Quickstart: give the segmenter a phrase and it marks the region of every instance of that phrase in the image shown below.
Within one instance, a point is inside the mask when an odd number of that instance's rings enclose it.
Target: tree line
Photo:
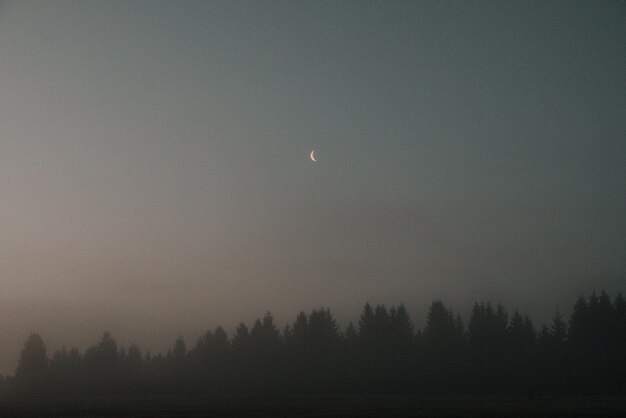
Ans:
[[[605,292],[578,299],[567,319],[557,310],[551,322],[536,329],[531,320],[516,311],[510,315],[501,304],[474,303],[468,323],[439,300],[431,304],[424,329],[416,330],[404,306],[365,305],[357,324],[352,323],[342,332],[330,310],[324,308],[301,313],[281,332],[269,311],[250,326],[241,323],[230,338],[222,327],[206,331],[190,348],[182,337],[177,338],[168,353],[152,355],[135,345],[120,347],[110,333],[105,332],[98,342],[81,353],[77,348],[61,349],[49,355],[40,334],[31,334],[22,349],[15,375],[1,379],[3,393],[11,395],[56,395],[176,393],[333,394],[406,394],[496,394],[626,394],[626,301],[620,293],[612,299]]]

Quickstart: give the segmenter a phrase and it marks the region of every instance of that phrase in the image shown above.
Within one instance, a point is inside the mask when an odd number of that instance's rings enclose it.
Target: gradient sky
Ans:
[[[604,289],[612,293],[626,289],[626,2],[414,2],[206,2],[108,1],[3,1],[0,7],[0,373],[13,373],[21,346],[31,331],[39,331],[50,348],[93,344],[106,329],[123,345],[135,341],[144,348],[162,352],[182,333],[190,344],[208,328],[223,324],[228,331],[271,310],[282,327],[302,309],[330,306],[343,325],[357,317],[364,303],[405,304],[420,327],[430,302],[436,298],[467,315],[474,300],[491,300],[529,314],[541,324],[559,307],[567,313],[579,294]],[[312,148],[318,150],[318,164],[307,159]]]

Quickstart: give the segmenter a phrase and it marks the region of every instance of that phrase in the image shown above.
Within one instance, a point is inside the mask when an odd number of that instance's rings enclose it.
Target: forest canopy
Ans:
[[[453,393],[570,394],[626,394],[626,302],[621,293],[612,298],[603,292],[578,299],[567,319],[557,309],[551,322],[536,328],[530,319],[517,311],[510,313],[501,305],[482,302],[474,304],[468,322],[439,300],[431,304],[424,328],[417,331],[403,305],[388,307],[366,303],[356,324],[351,323],[342,332],[330,310],[325,308],[299,313],[293,322],[280,331],[269,311],[250,326],[242,322],[231,337],[220,327],[206,331],[190,348],[182,337],[178,337],[166,353],[153,355],[134,344],[121,348],[109,332],[105,332],[100,340],[82,353],[74,348],[48,353],[43,339],[37,332],[30,336],[22,349],[15,375],[2,379],[2,392],[6,395],[68,395],[134,393],[293,393],[301,394],[404,393],[433,394]]]

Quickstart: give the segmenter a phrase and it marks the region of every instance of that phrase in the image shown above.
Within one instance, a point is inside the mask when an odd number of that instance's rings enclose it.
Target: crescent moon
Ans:
[[[317,160],[315,156],[315,152],[317,151],[314,150],[312,151],[311,151],[310,155],[310,159],[315,162],[317,162]]]

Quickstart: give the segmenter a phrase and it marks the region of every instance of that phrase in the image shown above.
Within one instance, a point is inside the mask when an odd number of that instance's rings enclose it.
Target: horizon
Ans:
[[[134,338],[125,335],[123,339],[119,339],[115,333],[108,329],[98,332],[93,330],[91,337],[96,336],[90,343],[83,339],[82,344],[78,345],[56,341],[54,346],[48,345],[45,332],[41,330],[34,330],[24,336],[23,342],[28,340],[34,334],[40,335],[45,343],[50,359],[56,351],[76,349],[82,354],[90,347],[94,346],[95,342],[105,333],[109,333],[118,343],[120,349],[135,345],[139,347],[144,355],[149,352],[152,356],[159,355],[166,355],[172,348],[177,338],[183,338],[189,349],[193,349],[198,341],[207,332],[214,332],[217,327],[222,328],[226,333],[229,341],[231,341],[236,329],[240,324],[244,324],[250,329],[258,319],[262,319],[265,314],[271,313],[278,330],[284,339],[284,329],[293,325],[298,314],[303,313],[307,315],[314,311],[327,309],[337,322],[339,335],[344,335],[349,325],[358,326],[360,315],[364,313],[362,309],[356,316],[352,315],[352,319],[346,320],[337,317],[334,310],[330,307],[324,306],[319,306],[306,310],[300,310],[293,314],[290,319],[279,319],[269,310],[247,321],[243,319],[232,325],[216,324],[202,328],[194,335],[179,333],[171,337],[169,344],[158,346],[154,350],[149,347],[145,347]],[[427,313],[435,302],[442,302],[446,309],[455,315],[460,315],[465,332],[467,334],[471,311],[475,304],[481,304],[490,305],[493,309],[502,305],[510,320],[515,312],[530,319],[538,337],[543,326],[550,328],[557,311],[567,325],[574,309],[575,300],[565,310],[557,306],[550,317],[546,321],[537,322],[525,312],[510,308],[498,302],[484,300],[476,300],[471,307],[465,310],[458,310],[442,301],[437,299],[432,301],[422,315],[417,316],[407,308],[407,313],[412,324],[416,335],[424,330],[427,324]],[[593,291],[588,294],[582,294],[578,297],[588,298],[605,293],[613,300],[618,295],[624,296],[622,292],[611,294],[603,291],[599,292]],[[394,305],[379,304],[368,301],[363,304],[363,308],[368,304],[373,307],[383,306],[388,310],[393,307],[406,306],[402,303]],[[2,376],[12,376],[14,371],[0,374]]]

